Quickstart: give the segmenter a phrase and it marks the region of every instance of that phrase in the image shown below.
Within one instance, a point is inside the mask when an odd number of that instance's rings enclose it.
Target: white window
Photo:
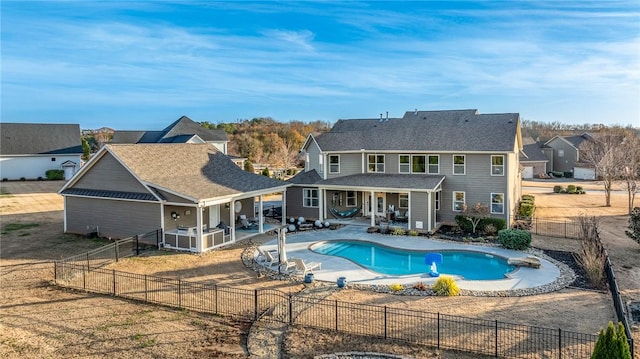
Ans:
[[[439,192],[435,192],[435,207],[436,211],[440,210],[440,196],[441,192],[437,191]]]
[[[346,203],[348,207],[355,207],[357,206],[357,202],[356,191],[347,191],[346,194]]]
[[[564,150],[560,149],[558,151],[558,157],[564,157]]]
[[[323,159],[324,156],[321,153],[318,158],[319,168],[319,172],[324,172]]]
[[[303,189],[303,207],[313,207],[317,208],[318,206],[319,200],[318,193],[318,189]]]
[[[338,155],[330,155],[329,158],[329,173],[340,173],[340,156]]]
[[[408,208],[409,204],[409,201],[408,194],[400,194],[399,197],[399,207],[402,208]]]
[[[453,174],[456,175],[464,175],[465,173],[465,155],[453,155]]]
[[[504,197],[503,193],[491,193],[491,213],[499,214],[503,214],[504,212]]]
[[[465,192],[461,192],[455,191],[453,193],[453,201],[452,210],[455,211],[460,212],[462,211],[465,204]]]
[[[399,173],[409,173],[411,172],[410,155],[399,155]]]
[[[368,172],[378,172],[383,173],[385,172],[385,168],[384,164],[385,160],[385,156],[383,155],[368,155]]]
[[[428,173],[431,174],[439,174],[439,155],[429,155],[428,158]]]
[[[504,176],[504,156],[502,155],[492,155],[491,158],[491,175],[494,176]]]

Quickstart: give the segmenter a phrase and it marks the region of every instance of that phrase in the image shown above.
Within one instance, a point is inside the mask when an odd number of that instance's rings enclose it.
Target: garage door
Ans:
[[[577,179],[591,180],[595,180],[595,169],[591,168],[583,168],[577,167],[575,168],[574,169],[574,178]]]
[[[533,177],[533,167],[524,167],[523,172],[523,178],[528,179],[534,178]]]

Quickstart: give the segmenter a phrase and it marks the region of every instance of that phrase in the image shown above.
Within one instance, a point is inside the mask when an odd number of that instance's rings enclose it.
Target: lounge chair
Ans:
[[[303,273],[303,275],[307,273],[308,272],[312,272],[314,268],[315,269],[321,269],[321,263],[317,262],[314,262],[306,263],[301,259],[296,258],[291,260],[294,260],[296,271],[299,271]]]
[[[264,250],[259,247],[257,248],[258,252],[257,261],[263,263],[261,264],[267,265],[270,267],[275,264],[278,264],[278,255],[276,251],[268,251]]]
[[[247,215],[241,215],[240,218],[241,228],[244,229],[254,229],[258,227],[258,223],[253,222],[249,222],[249,221],[246,216]]]

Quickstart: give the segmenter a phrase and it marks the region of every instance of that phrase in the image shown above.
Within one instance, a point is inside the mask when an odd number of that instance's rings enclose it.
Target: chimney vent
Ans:
[[[379,122],[382,122],[383,120],[383,115],[384,114],[380,113],[380,118]]]
[[[417,116],[418,112],[418,110],[416,107],[414,110],[414,116]]]
[[[390,120],[389,119],[389,115],[388,117],[389,112],[387,110],[386,112],[386,121]]]

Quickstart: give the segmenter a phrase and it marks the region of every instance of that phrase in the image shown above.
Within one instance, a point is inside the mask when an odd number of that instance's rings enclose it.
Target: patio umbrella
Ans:
[[[285,232],[284,228],[278,228],[277,233],[278,231],[278,245],[279,265],[280,263],[279,269],[281,273],[283,267],[287,268],[287,260],[285,244],[286,244],[286,239]]]

